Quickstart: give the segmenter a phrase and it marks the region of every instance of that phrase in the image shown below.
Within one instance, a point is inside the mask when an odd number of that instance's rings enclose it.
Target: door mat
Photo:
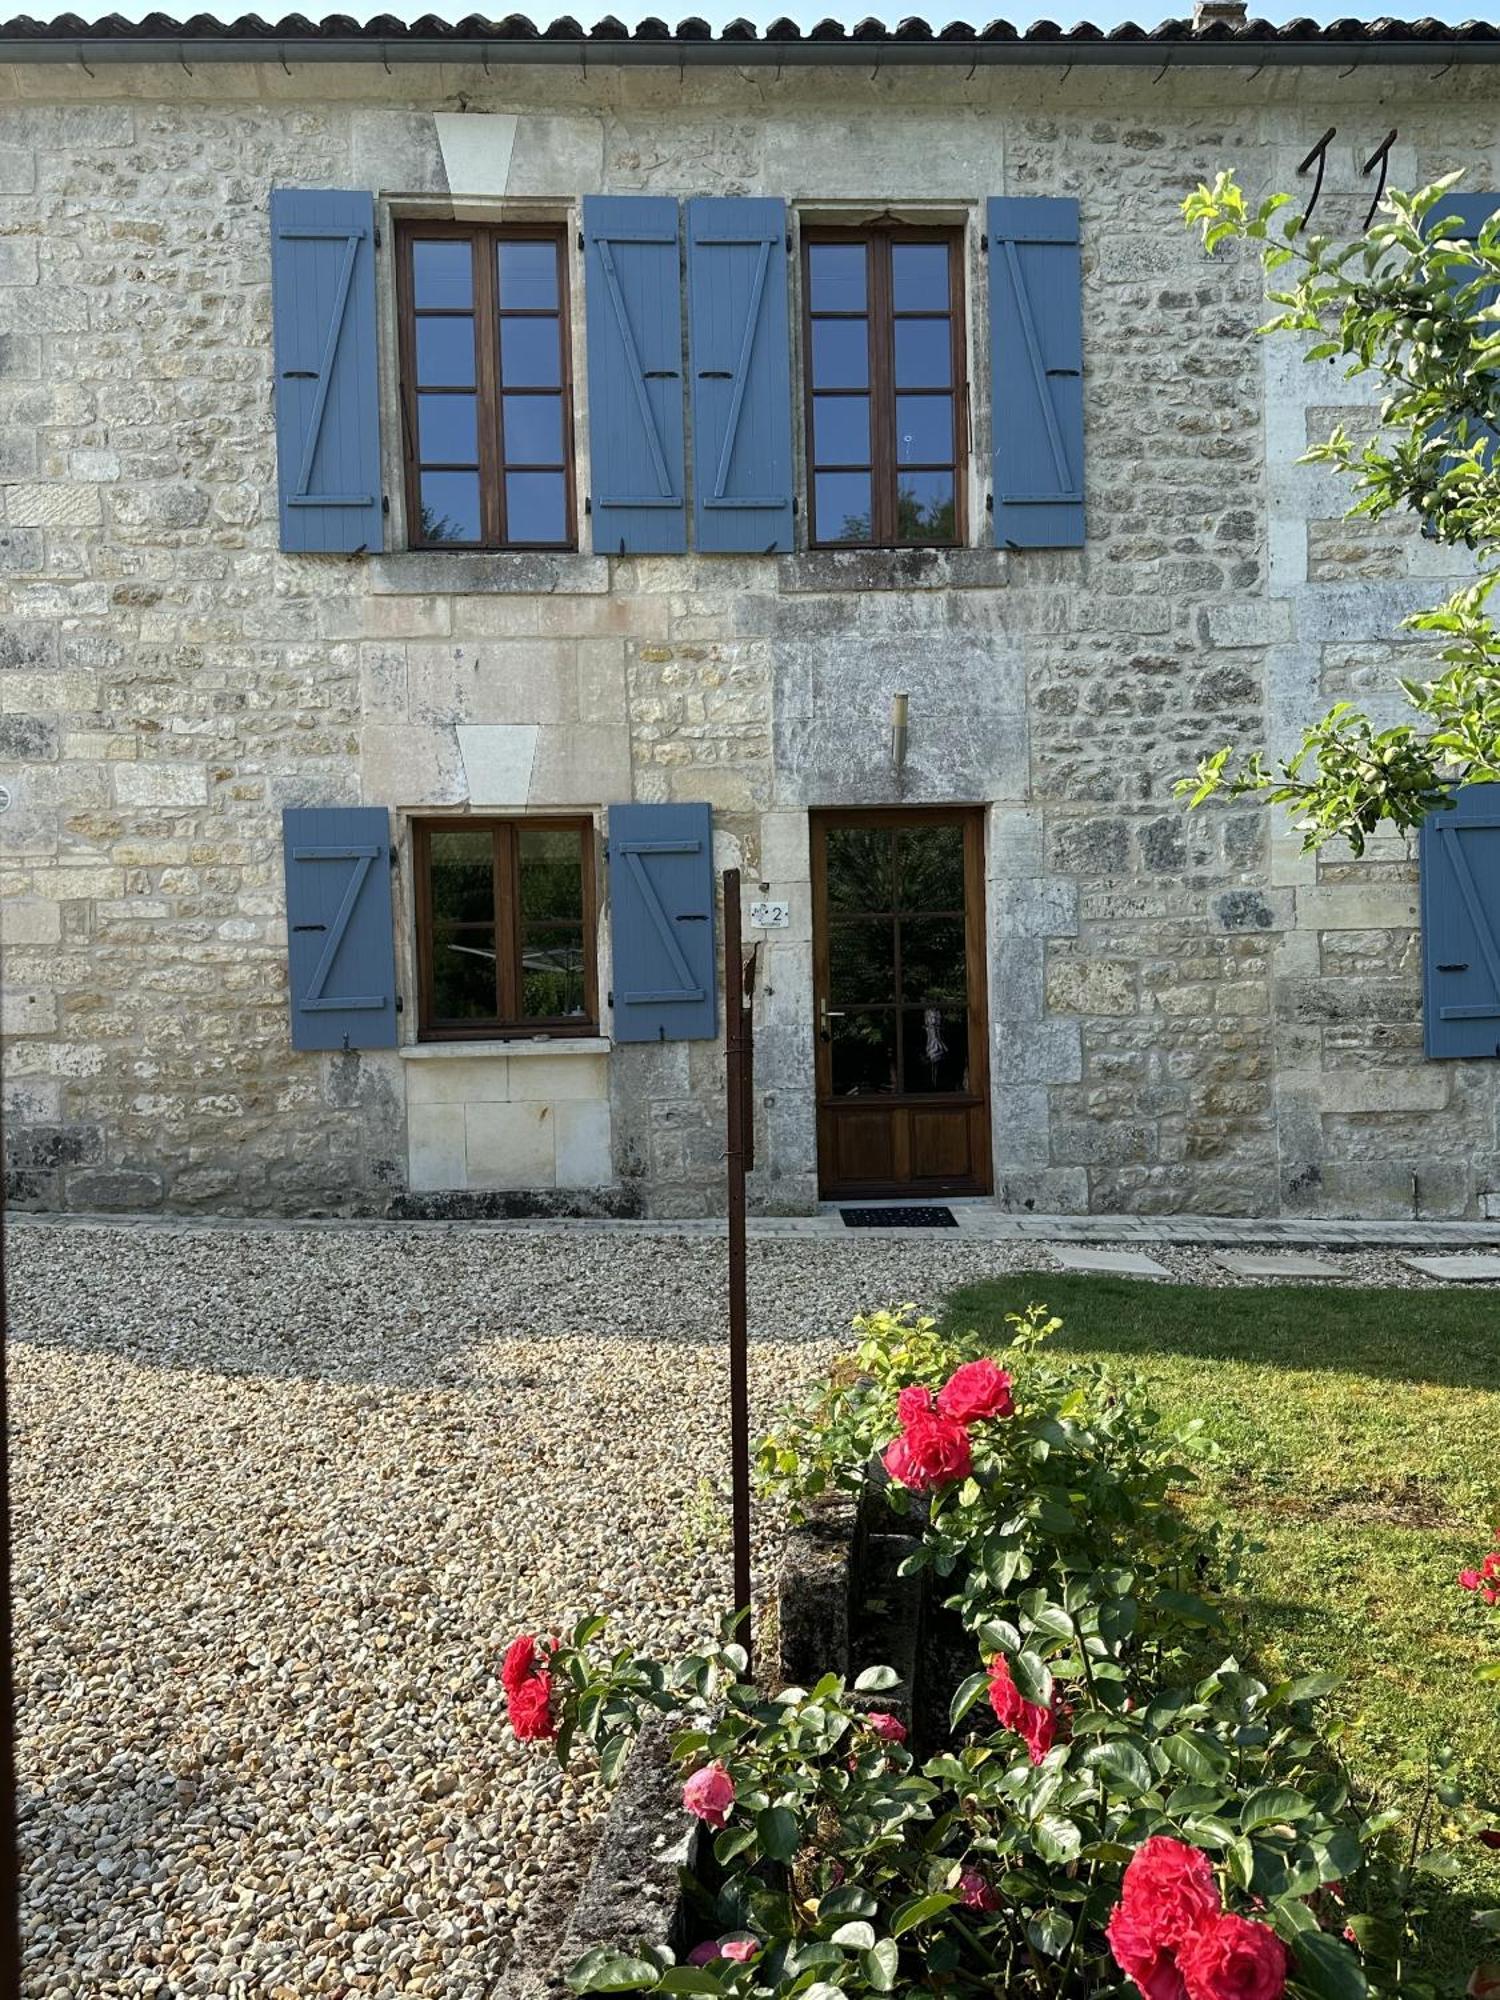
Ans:
[[[943,1206],[901,1206],[882,1208],[841,1208],[840,1213],[845,1224],[852,1228],[956,1228],[958,1224],[950,1208]]]

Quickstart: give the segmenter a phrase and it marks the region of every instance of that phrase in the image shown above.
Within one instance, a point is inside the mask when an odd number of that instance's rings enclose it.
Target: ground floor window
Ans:
[[[423,1039],[594,1033],[598,1018],[595,953],[596,903],[592,826],[588,820],[550,818],[519,820],[427,820],[414,823],[420,1032]]]

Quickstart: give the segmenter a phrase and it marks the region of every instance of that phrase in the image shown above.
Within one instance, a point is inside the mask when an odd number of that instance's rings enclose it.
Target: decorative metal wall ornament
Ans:
[[[1379,181],[1365,219],[1364,228],[1367,232],[1373,221],[1386,187],[1390,151],[1398,136],[1397,128],[1392,128],[1364,164],[1361,170],[1362,175],[1367,177],[1378,162],[1380,170]]]
[[[1302,218],[1301,225],[1303,229],[1307,227],[1318,204],[1323,184],[1328,147],[1336,135],[1337,126],[1330,126],[1323,134],[1299,164],[1296,170],[1299,175],[1305,174],[1316,160],[1317,170],[1312,195]]]

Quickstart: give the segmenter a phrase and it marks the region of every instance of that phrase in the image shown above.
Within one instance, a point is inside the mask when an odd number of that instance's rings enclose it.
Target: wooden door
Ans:
[[[815,814],[812,827],[816,1078],[820,1190],[825,1199],[989,1192],[990,1176],[982,815],[978,809],[874,810]]]

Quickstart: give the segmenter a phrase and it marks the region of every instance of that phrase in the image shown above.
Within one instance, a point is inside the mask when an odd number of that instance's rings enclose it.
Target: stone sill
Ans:
[[[598,595],[609,590],[608,559],[574,552],[451,552],[435,550],[403,552],[371,559],[368,567],[369,589],[375,596],[406,596],[486,594]]]
[[[1007,582],[1008,558],[1004,550],[944,549],[813,551],[778,558],[778,587],[787,594],[929,589],[998,588]]]
[[[409,1044],[398,1047],[397,1054],[402,1060],[415,1061],[476,1058],[579,1057],[607,1055],[612,1045],[610,1038],[603,1036],[502,1040],[451,1041]]]

